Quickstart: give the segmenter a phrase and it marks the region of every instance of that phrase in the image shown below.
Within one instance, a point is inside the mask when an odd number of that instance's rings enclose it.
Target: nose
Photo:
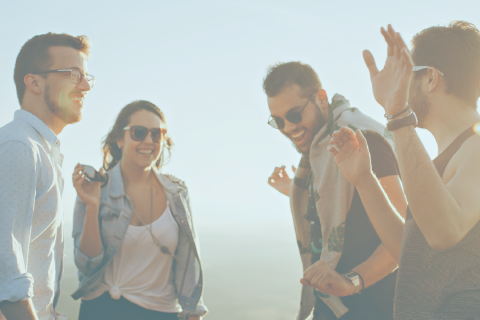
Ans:
[[[151,132],[148,132],[147,136],[145,137],[144,142],[151,143],[153,143],[152,134]]]
[[[289,121],[285,119],[284,122],[285,120],[285,126],[283,130],[286,134],[287,132],[288,134],[293,132],[296,128],[296,124],[292,123]]]
[[[78,89],[80,89],[82,91],[90,91],[91,89],[91,84],[87,81],[85,77],[82,77],[82,78],[81,82],[77,85]]]

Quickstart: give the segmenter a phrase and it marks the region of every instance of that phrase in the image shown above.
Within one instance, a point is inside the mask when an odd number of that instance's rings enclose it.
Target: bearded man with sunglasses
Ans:
[[[64,247],[62,195],[64,184],[61,169],[63,156],[60,152],[60,142],[57,136],[67,125],[80,121],[85,97],[87,93],[93,86],[93,76],[87,74],[86,65],[90,47],[88,38],[84,36],[74,37],[67,34],[48,33],[36,36],[25,43],[17,57],[14,73],[17,94],[21,109],[15,112],[14,120],[0,129],[0,244],[0,319],[36,320],[66,319],[55,311],[60,292],[59,287],[63,266]]]
[[[357,191],[341,173],[327,147],[332,134],[339,126],[348,126],[361,129],[365,133],[372,156],[373,170],[380,181],[391,201],[399,211],[404,212],[406,203],[401,186],[391,136],[384,126],[351,107],[349,101],[339,94],[334,95],[330,104],[317,74],[310,66],[299,62],[277,64],[269,70],[264,82],[264,90],[267,95],[271,116],[268,123],[290,139],[302,158],[292,183],[285,171],[285,167],[276,168],[268,180],[269,184],[290,198],[292,212],[304,273],[300,310],[296,320],[308,319],[314,308],[314,319],[393,319],[393,303],[397,264],[382,244],[370,221]]]

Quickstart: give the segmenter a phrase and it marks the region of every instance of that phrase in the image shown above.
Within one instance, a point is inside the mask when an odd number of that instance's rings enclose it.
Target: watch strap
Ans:
[[[352,294],[356,294],[360,292],[364,287],[363,278],[357,273],[353,271],[351,271],[344,274],[343,275],[344,277],[350,281],[351,281],[354,286],[354,293]]]
[[[389,131],[393,131],[406,126],[412,125],[416,126],[418,124],[416,114],[412,111],[411,110],[408,114],[398,119],[396,119],[392,120],[387,123],[387,128]]]

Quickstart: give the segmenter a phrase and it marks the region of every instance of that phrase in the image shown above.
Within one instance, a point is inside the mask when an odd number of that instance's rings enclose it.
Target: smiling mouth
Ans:
[[[85,96],[83,95],[70,95],[70,99],[74,102],[81,104],[83,107],[84,99],[85,101]]]
[[[291,134],[290,136],[293,142],[296,144],[300,143],[303,139],[305,135],[307,130],[305,129],[303,129]]]
[[[140,149],[142,150],[137,150],[137,152],[143,155],[152,155],[154,151],[155,150],[149,149]]]

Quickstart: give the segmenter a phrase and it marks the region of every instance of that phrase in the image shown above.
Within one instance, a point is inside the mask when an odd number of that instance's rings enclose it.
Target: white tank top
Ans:
[[[174,313],[182,310],[177,300],[172,269],[173,257],[162,252],[160,248],[153,240],[149,231],[150,225],[142,226],[129,225],[122,244],[117,253],[107,266],[105,272],[105,282],[113,299],[118,299],[122,296],[128,300],[144,308],[157,311]],[[167,202],[167,208],[160,218],[151,224],[153,234],[160,244],[167,247],[171,253],[175,253],[178,243],[179,229]]]

